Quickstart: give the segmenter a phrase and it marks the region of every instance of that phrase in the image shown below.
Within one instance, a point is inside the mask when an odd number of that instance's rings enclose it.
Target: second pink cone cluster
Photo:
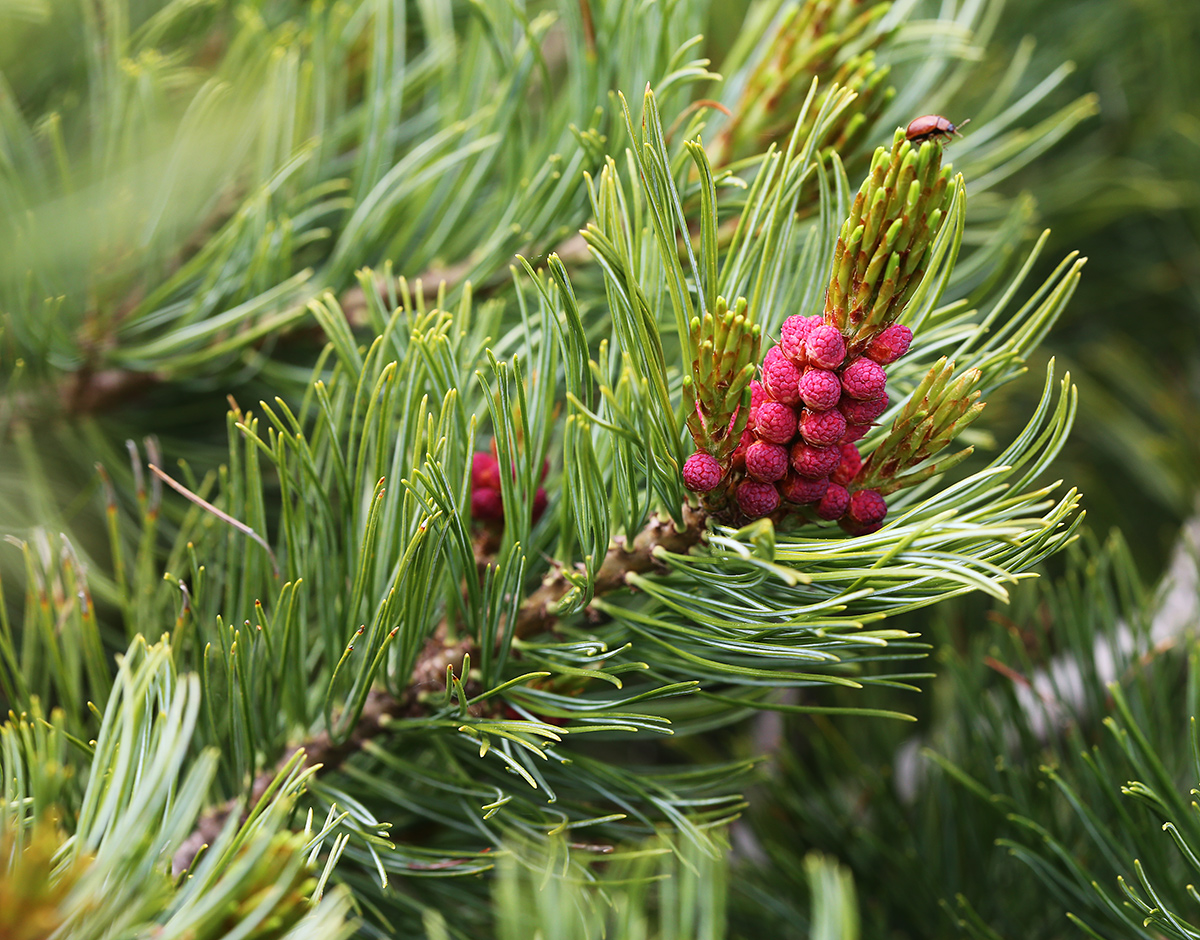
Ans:
[[[472,455],[471,480],[471,515],[475,520],[502,524],[505,520],[505,511],[502,498],[499,462],[493,453],[477,452]],[[531,509],[532,520],[535,524],[544,512],[547,504],[547,495],[544,487],[537,487]],[[540,479],[544,480],[549,468],[548,460],[543,463]]]

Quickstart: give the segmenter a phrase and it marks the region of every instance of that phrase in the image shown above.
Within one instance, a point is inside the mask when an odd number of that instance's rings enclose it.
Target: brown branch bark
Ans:
[[[450,642],[443,622],[420,653],[408,687],[399,698],[379,689],[371,691],[353,731],[345,740],[333,742],[325,729],[298,745],[287,748],[283,757],[254,779],[246,806],[252,809],[264,795],[281,769],[300,751],[308,764],[334,770],[363,748],[367,742],[387,732],[392,722],[425,715],[424,695],[445,690],[447,666],[460,673],[465,654],[475,654],[474,643],[468,638]],[[671,553],[685,553],[703,539],[706,517],[702,510],[684,506],[684,529],[678,530],[672,520],[654,516],[630,543],[622,535],[615,538],[595,578],[595,595],[608,594],[625,586],[629,574],[648,572],[660,566],[655,552],[660,548]],[[572,586],[559,569],[554,569],[520,606],[514,632],[517,637],[529,637],[552,629],[557,619],[556,606]],[[207,810],[173,856],[173,872],[177,875],[189,868],[200,851],[219,836],[232,813],[238,809],[241,801],[235,797]]]
[[[595,595],[602,595],[623,587],[629,574],[652,570],[658,564],[654,552],[660,547],[669,552],[684,553],[699,543],[704,531],[705,515],[701,510],[684,506],[685,529],[678,531],[671,520],[654,516],[629,544],[623,535],[615,537],[595,578]],[[572,585],[559,571],[555,571],[521,604],[514,632],[516,636],[524,638],[550,629],[556,618],[555,607]]]

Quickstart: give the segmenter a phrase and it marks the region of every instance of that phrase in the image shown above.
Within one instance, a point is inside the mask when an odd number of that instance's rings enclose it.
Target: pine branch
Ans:
[[[478,652],[471,638],[449,641],[447,622],[441,622],[423,648],[406,689],[397,697],[382,689],[371,689],[352,732],[343,740],[333,741],[327,729],[291,748],[270,768],[255,776],[246,805],[252,807],[260,801],[281,772],[302,754],[308,765],[334,771],[371,741],[388,731],[393,721],[422,717],[432,712],[427,703],[445,691],[449,671],[461,672],[467,657],[478,659]],[[684,529],[677,528],[672,520],[654,516],[630,543],[624,536],[616,535],[595,578],[595,596],[626,588],[628,576],[660,568],[659,551],[684,554],[703,540],[707,518],[698,508],[683,506]],[[520,606],[514,631],[518,638],[528,638],[552,629],[558,617],[557,605],[573,585],[560,569],[550,574]],[[173,857],[173,871],[177,874],[190,868],[199,852],[219,836],[232,813],[243,803],[239,796],[206,811]]]
[[[683,508],[684,528],[678,530],[672,520],[653,516],[643,530],[636,535],[631,544],[621,534],[615,537],[594,580],[595,595],[610,593],[627,585],[627,575],[647,572],[660,566],[657,551],[685,554],[702,540],[706,517],[701,510],[686,504]],[[514,632],[518,638],[527,638],[551,628],[557,617],[557,604],[573,586],[560,569],[551,575],[522,605]]]
[[[89,363],[76,372],[64,374],[58,383],[58,390],[53,399],[69,415],[78,416],[103,413],[115,407],[124,405],[174,378],[166,372],[117,367],[97,369]],[[374,284],[379,297],[385,297],[410,285],[415,293],[425,292],[429,296],[454,296],[461,292],[478,266],[478,259],[470,257],[448,265],[437,262],[415,277],[379,277]],[[368,311],[370,303],[363,285],[359,282],[338,294],[338,305],[353,330],[370,326]],[[582,233],[577,232],[560,241],[552,250],[544,250],[530,259],[534,264],[553,253],[572,269],[591,258]],[[477,301],[499,291],[510,281],[496,270],[484,282],[468,284]],[[272,335],[271,342],[296,342],[312,338],[311,325],[301,321]],[[17,396],[12,405],[12,413],[25,414],[34,404],[30,397]],[[319,347],[324,341],[323,336],[315,342]]]
[[[352,733],[344,740],[335,743],[325,729],[306,741],[292,748],[270,768],[256,776],[250,789],[247,808],[257,805],[282,770],[301,754],[310,766],[327,770],[337,769],[368,742],[386,731],[389,722],[396,719],[418,717],[423,710],[419,700],[423,693],[444,691],[446,668],[461,667],[468,643],[444,644],[441,631],[428,643],[414,673],[414,680],[403,696],[397,698],[383,690],[371,690]],[[173,872],[177,874],[190,868],[200,851],[214,842],[226,825],[230,816],[242,803],[241,798],[232,798],[202,814],[194,830],[182,843],[173,858]]]

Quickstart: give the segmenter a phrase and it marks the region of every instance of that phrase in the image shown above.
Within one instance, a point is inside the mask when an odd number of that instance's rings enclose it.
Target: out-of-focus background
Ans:
[[[1066,60],[1076,65],[1063,87],[1073,92],[1096,92],[1100,111],[1065,142],[1025,170],[1020,182],[1036,195],[1039,213],[1059,250],[1077,249],[1089,259],[1079,296],[1043,350],[1064,360],[1081,385],[1081,417],[1060,472],[1085,490],[1092,528],[1102,533],[1117,525],[1125,534],[1145,575],[1158,575],[1180,522],[1194,512],[1200,464],[1200,369],[1200,204],[1200,100],[1194,91],[1200,78],[1200,9],[1194,4],[1097,2],[1086,0],[1044,3],[1008,2],[997,30],[1004,56],[1027,52],[1048,71]]]

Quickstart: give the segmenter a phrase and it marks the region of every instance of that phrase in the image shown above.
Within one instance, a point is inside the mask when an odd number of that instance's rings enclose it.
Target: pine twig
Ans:
[[[336,769],[373,739],[387,732],[393,720],[419,717],[426,712],[425,700],[444,690],[448,667],[459,673],[466,654],[476,655],[473,640],[448,641],[445,621],[437,627],[416,661],[410,684],[398,698],[382,689],[371,690],[352,733],[342,741],[334,742],[325,729],[296,746],[287,749],[285,755],[270,768],[255,776],[246,806],[253,807],[263,798],[278,772],[302,751],[307,763],[329,770]],[[658,568],[657,549],[682,554],[701,542],[705,531],[706,517],[702,510],[684,506],[684,529],[677,529],[673,520],[654,516],[630,543],[622,536],[615,537],[595,578],[595,595],[607,594],[626,586],[626,576]],[[552,629],[557,619],[556,606],[572,585],[557,569],[520,605],[514,632],[517,637],[528,637]],[[240,798],[231,798],[205,812],[173,856],[173,874],[188,870],[201,850],[215,841],[240,803]]]
[[[654,516],[629,544],[624,536],[615,537],[595,578],[594,591],[597,596],[624,587],[627,575],[652,570],[657,564],[654,552],[660,547],[669,552],[683,553],[699,543],[704,532],[706,516],[703,511],[689,506],[684,507],[684,529],[679,531],[671,520]],[[520,607],[514,633],[517,637],[525,638],[551,628],[556,618],[556,606],[572,585],[559,570],[546,578],[542,584]]]

